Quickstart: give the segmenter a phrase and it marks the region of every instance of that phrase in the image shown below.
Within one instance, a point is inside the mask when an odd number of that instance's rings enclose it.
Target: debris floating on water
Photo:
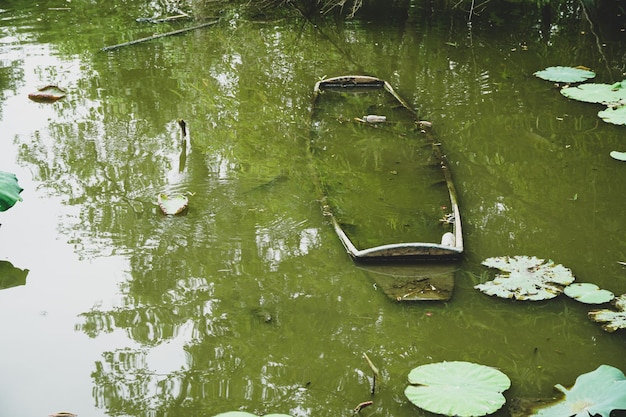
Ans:
[[[54,102],[62,98],[66,95],[64,90],[59,87],[55,85],[48,85],[38,89],[37,92],[35,92],[28,94],[28,98],[34,101],[39,102]]]
[[[386,116],[374,115],[367,115],[362,117],[362,121],[369,123],[382,123],[387,121]]]

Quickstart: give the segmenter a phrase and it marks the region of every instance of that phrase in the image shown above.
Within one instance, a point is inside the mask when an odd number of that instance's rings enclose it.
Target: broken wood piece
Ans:
[[[373,373],[373,380],[372,385],[371,394],[374,395],[376,390],[376,381],[379,376],[379,371],[378,369],[369,358],[365,352],[363,356],[367,362]]]
[[[369,406],[373,404],[373,401],[366,401],[360,403],[354,408],[354,412],[357,413],[358,413],[364,408]]]

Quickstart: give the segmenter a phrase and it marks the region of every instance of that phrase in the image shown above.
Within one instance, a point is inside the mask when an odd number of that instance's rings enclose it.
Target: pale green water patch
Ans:
[[[5,31],[25,33],[23,41],[2,35],[9,54],[3,58],[2,113],[1,169],[17,173],[25,200],[2,216],[0,257],[30,271],[25,285],[0,292],[5,347],[2,410],[5,414],[46,415],[64,408],[82,415],[212,415],[239,407],[255,413],[278,412],[298,416],[344,414],[369,397],[371,375],[361,353],[366,352],[383,372],[373,410],[386,416],[421,415],[402,395],[410,368],[441,360],[466,360],[500,368],[513,381],[508,396],[551,396],[553,383],[566,383],[604,363],[626,370],[624,334],[608,334],[585,316],[589,308],[566,298],[532,304],[493,299],[473,289],[473,285],[491,278],[479,262],[489,256],[528,255],[550,258],[572,269],[578,280],[595,283],[618,294],[626,292],[620,260],[624,261],[622,198],[624,188],[623,163],[609,159],[608,152],[623,144],[623,130],[603,124],[586,104],[571,103],[531,73],[553,64],[577,64],[601,58],[591,39],[568,32],[555,32],[549,42],[535,35],[532,12],[519,25],[469,28],[461,17],[438,18],[417,6],[407,15],[375,24],[364,18],[316,29],[297,18],[266,23],[231,20],[207,30],[101,54],[102,46],[146,35],[147,29],[133,21],[146,10],[121,2],[98,5],[74,1],[65,25],[36,23],[49,2],[38,8],[12,6],[20,24],[3,19]],[[429,121],[451,164],[465,223],[467,256],[458,268],[452,301],[446,303],[398,304],[389,300],[375,284],[373,276],[352,263],[320,211],[306,153],[313,84],[321,77],[360,71],[386,79]],[[155,204],[158,191],[193,191],[186,216],[164,217]],[[52,80],[69,91],[67,97],[50,107],[28,101],[27,93]],[[188,123],[190,137],[182,173],[179,117]],[[599,69],[599,76],[607,83],[613,72]]]

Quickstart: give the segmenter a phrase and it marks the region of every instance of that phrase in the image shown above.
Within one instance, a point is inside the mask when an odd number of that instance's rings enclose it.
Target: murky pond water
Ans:
[[[462,360],[498,367],[513,380],[506,397],[551,397],[553,384],[572,384],[576,376],[606,363],[626,371],[626,335],[608,334],[586,318],[589,307],[562,296],[547,302],[525,303],[489,298],[472,287],[494,276],[479,263],[490,256],[535,255],[570,267],[580,282],[593,282],[618,294],[626,293],[626,253],[624,205],[626,165],[608,157],[610,150],[626,150],[626,129],[601,122],[595,105],[566,101],[551,84],[531,75],[550,65],[586,65],[598,71],[598,83],[622,80],[626,34],[593,32],[586,24],[539,27],[539,12],[530,8],[524,16],[507,16],[507,24],[484,18],[468,26],[464,14],[436,14],[418,4],[399,15],[386,8],[340,24],[313,25],[299,18],[268,20],[226,18],[215,26],[103,53],[102,47],[181,28],[195,22],[141,23],[134,19],[164,12],[157,4],[97,3],[75,0],[70,3],[17,1],[0,4],[0,133],[0,170],[17,173],[25,200],[0,216],[0,259],[28,272],[25,285],[0,290],[1,353],[0,414],[40,416],[67,409],[83,416],[208,416],[239,408],[256,413],[286,413],[296,416],[349,415],[357,404],[370,398],[371,374],[362,354],[367,353],[383,375],[368,415],[406,416],[425,415],[404,398],[408,370],[428,362]],[[361,72],[385,79],[433,125],[451,164],[464,219],[466,255],[457,268],[455,293],[448,303],[398,304],[377,289],[374,275],[351,262],[320,210],[310,173],[307,146],[313,84],[322,77]],[[191,193],[189,209],[185,216],[164,217],[154,202],[161,191]],[[64,87],[67,97],[53,104],[28,101],[27,94],[48,83]],[[184,119],[190,129],[183,148],[177,119]]]

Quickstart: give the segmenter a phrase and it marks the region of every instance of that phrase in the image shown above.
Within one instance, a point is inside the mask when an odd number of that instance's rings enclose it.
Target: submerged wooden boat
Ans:
[[[325,79],[314,85],[310,150],[320,192],[323,212],[329,219],[341,242],[351,257],[358,261],[435,260],[452,260],[460,257],[463,252],[463,241],[460,212],[456,193],[448,166],[439,144],[431,135],[428,122],[418,122],[417,115],[386,81],[374,77],[350,75]]]

